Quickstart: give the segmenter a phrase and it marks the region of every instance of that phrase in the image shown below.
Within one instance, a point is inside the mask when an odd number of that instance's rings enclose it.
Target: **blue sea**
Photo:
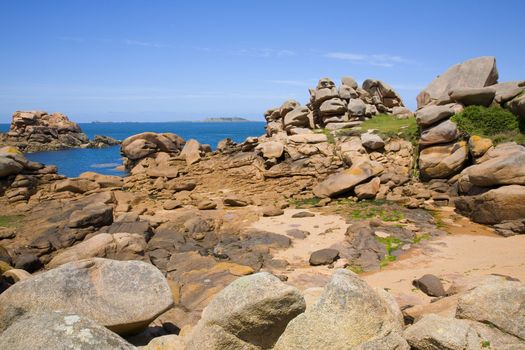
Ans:
[[[215,149],[219,141],[225,138],[229,138],[240,143],[250,136],[259,136],[264,134],[265,122],[180,122],[136,123],[129,123],[78,123],[83,131],[91,139],[96,135],[103,135],[112,137],[119,140],[123,140],[128,137],[143,132],[171,132],[177,134],[187,140],[193,138],[204,144],[209,144]],[[57,151],[30,153],[25,155],[28,159],[48,165],[56,165],[60,174],[70,177],[75,177],[86,171],[93,171],[104,174],[113,175],[125,175],[124,172],[116,170],[115,168],[123,163],[119,150],[121,146],[113,146],[108,148],[98,149],[73,149]],[[9,124],[0,124],[0,132],[6,132],[9,128]]]

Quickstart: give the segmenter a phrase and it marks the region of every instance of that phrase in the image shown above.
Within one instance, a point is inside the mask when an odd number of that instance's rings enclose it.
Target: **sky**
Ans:
[[[0,123],[8,123],[15,110],[41,110],[66,113],[74,121],[155,121],[196,120],[208,117],[243,117],[262,120],[264,111],[292,98],[302,103],[308,102],[308,88],[315,86],[320,77],[331,77],[338,85],[342,76],[351,76],[360,82],[368,78],[383,80],[397,89],[408,107],[415,108],[415,96],[434,78],[452,65],[477,56],[496,56],[501,81],[525,79],[524,49],[525,27],[523,23],[525,1],[463,0],[448,1],[400,0],[351,1],[237,0],[206,1],[158,0],[0,0]]]

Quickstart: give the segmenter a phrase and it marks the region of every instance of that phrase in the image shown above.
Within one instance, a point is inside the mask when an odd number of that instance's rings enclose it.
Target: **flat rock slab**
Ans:
[[[424,293],[430,296],[437,297],[441,297],[446,295],[446,293],[440,279],[436,275],[426,274],[420,278],[413,280],[412,284],[419,289]]]
[[[296,213],[291,216],[293,218],[302,218],[311,217],[315,217],[315,214],[307,211],[304,211]]]
[[[119,334],[128,334],[140,331],[159,315],[168,309],[173,303],[171,291],[162,273],[153,265],[138,261],[119,261],[96,258],[69,263],[17,283],[0,295],[0,331],[4,330],[20,317],[27,314],[60,310],[85,316]]]
[[[313,252],[310,257],[309,261],[310,265],[315,266],[332,264],[330,263],[334,262],[339,256],[339,251],[335,249],[334,249],[326,248],[328,249],[323,249]]]

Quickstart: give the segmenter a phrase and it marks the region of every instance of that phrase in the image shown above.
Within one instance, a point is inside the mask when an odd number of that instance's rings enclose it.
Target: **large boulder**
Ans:
[[[323,117],[334,115],[340,115],[345,113],[347,109],[346,103],[342,100],[338,98],[333,98],[328,100],[327,100],[322,103],[319,109],[320,115]]]
[[[484,187],[491,187],[499,185],[525,185],[525,147],[522,147],[523,152],[510,152],[507,154],[502,154],[501,156],[489,159],[479,164],[473,165],[465,169],[462,173],[462,175],[468,176],[468,181],[475,186]]]
[[[378,350],[389,349],[409,349],[408,343],[401,337],[402,327],[402,316],[396,303],[387,292],[374,290],[355,274],[347,270],[337,270],[324,290],[317,303],[305,313],[298,316],[290,322],[275,345],[274,350],[352,349],[374,349]]]
[[[365,115],[366,111],[366,104],[360,99],[354,98],[356,99],[351,99],[349,100],[347,108],[350,115],[350,116],[355,117],[362,117]]]
[[[447,143],[451,142],[456,140],[459,134],[456,124],[450,120],[447,120],[440,123],[422,131],[419,142],[422,145],[429,145]]]
[[[89,138],[83,133],[78,124],[71,121],[64,114],[58,113],[49,114],[43,111],[18,111],[13,114],[9,132],[5,134],[0,134],[0,142],[20,148],[24,152],[48,151],[85,146],[89,146]]]
[[[124,140],[121,145],[121,154],[131,160],[138,160],[156,152],[160,152],[173,153],[177,154],[181,151],[184,144],[184,140],[176,134],[170,133],[160,133],[147,132],[134,135],[129,137]]]
[[[433,314],[426,314],[419,321],[405,330],[404,336],[410,345],[412,349],[419,350],[448,349],[446,350],[483,349],[521,349],[525,346],[525,342],[521,341],[517,338],[504,333],[497,329],[481,323],[468,320],[449,318]]]
[[[187,165],[190,165],[195,163],[199,161],[201,157],[201,153],[200,149],[201,147],[200,143],[196,140],[195,139],[191,139],[186,142],[180,154],[180,156],[186,160]]]
[[[508,102],[507,106],[514,114],[519,116],[523,119],[525,120],[525,94],[523,94]]]
[[[110,225],[113,221],[113,207],[110,205],[101,204],[97,203],[92,203],[81,209],[73,211],[70,216],[67,225],[71,228],[79,228],[92,226],[97,227],[101,227],[106,225]]]
[[[0,178],[18,174],[23,170],[23,165],[10,158],[2,156],[0,156]]]
[[[117,233],[113,234],[105,233],[100,233],[76,245],[59,252],[47,265],[48,268],[54,268],[69,262],[81,260],[96,257],[113,259],[118,260],[140,260],[144,258],[144,254],[147,244],[144,236],[140,234],[124,233]]]
[[[477,287],[463,295],[459,298],[456,316],[460,318],[464,318],[486,323],[493,325],[500,330],[519,338],[525,341],[525,285],[520,282],[514,281],[502,281],[495,283],[486,283]]]
[[[171,291],[162,273],[153,265],[138,261],[120,261],[96,258],[69,263],[17,283],[0,295],[0,331],[4,331],[19,318],[24,315],[59,310],[87,317],[119,334],[128,334],[140,331],[159,315],[168,309],[173,303]]]
[[[498,74],[495,57],[478,57],[453,66],[433,80],[417,97],[417,106],[420,108],[436,100],[449,100],[449,91],[462,88],[481,88],[492,85],[497,83],[498,78]]]
[[[265,142],[258,145],[256,149],[261,151],[263,157],[268,159],[275,158],[280,158],[282,155],[284,151],[284,146],[281,142],[273,141],[268,141],[270,142]]]
[[[267,349],[272,347],[285,328],[289,321],[305,311],[306,306],[304,298],[296,288],[284,284],[276,277],[268,273],[258,273],[253,275],[240,278],[236,280],[218,294],[214,298],[204,310],[201,319],[190,335],[187,344],[187,349],[203,350],[208,349]]]
[[[114,333],[90,319],[73,313],[58,312],[50,309],[50,311],[27,315],[17,320],[0,335],[0,348],[12,350],[46,350],[50,349],[57,350],[113,350],[117,349],[122,350],[135,350],[136,348]]]
[[[310,127],[310,120],[309,115],[310,111],[307,106],[302,106],[298,105],[298,106],[288,112],[284,118],[284,125],[285,129],[289,129],[293,127],[303,127],[307,128]]]
[[[449,94],[451,99],[465,106],[475,105],[479,105],[487,107],[490,106],[496,95],[496,90],[491,87],[485,87],[483,88],[460,88],[450,91]]]
[[[373,150],[377,150],[382,148],[386,145],[385,144],[384,140],[379,135],[367,132],[360,135],[361,139],[362,145],[368,149]]]
[[[484,224],[496,224],[506,220],[512,220],[523,219],[525,216],[525,186],[514,185],[510,185],[497,188],[476,196],[462,196],[457,198],[455,202],[456,210],[460,213],[471,218],[473,221]]]
[[[419,164],[420,171],[423,178],[448,178],[461,170],[468,158],[468,148],[466,142],[463,141],[452,144],[433,146],[423,149],[420,153]]]
[[[313,192],[316,196],[321,198],[328,197],[333,197],[353,189],[357,185],[383,172],[384,168],[380,163],[372,161],[363,161],[352,165],[352,167],[331,175],[314,187]]]
[[[438,106],[434,105],[430,105],[420,109],[416,113],[416,120],[419,125],[426,127],[436,123],[442,120],[447,119],[453,115],[454,115],[454,111],[451,104],[443,105]]]

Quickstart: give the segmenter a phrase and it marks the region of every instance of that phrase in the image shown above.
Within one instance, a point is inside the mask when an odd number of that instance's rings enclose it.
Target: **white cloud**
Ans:
[[[132,40],[127,39],[123,41],[126,45],[133,46],[149,47],[154,48],[163,48],[170,47],[170,45],[155,42],[151,42]]]
[[[351,61],[351,62],[359,64],[367,64],[375,66],[386,67],[392,67],[396,64],[413,64],[417,62],[407,59],[397,55],[381,54],[362,54],[358,53],[338,52],[325,53],[324,57],[341,60]]]
[[[266,48],[243,48],[245,49],[240,49],[232,51],[231,54],[244,56],[257,57],[285,57],[297,55],[294,51],[288,50],[281,50]]]

